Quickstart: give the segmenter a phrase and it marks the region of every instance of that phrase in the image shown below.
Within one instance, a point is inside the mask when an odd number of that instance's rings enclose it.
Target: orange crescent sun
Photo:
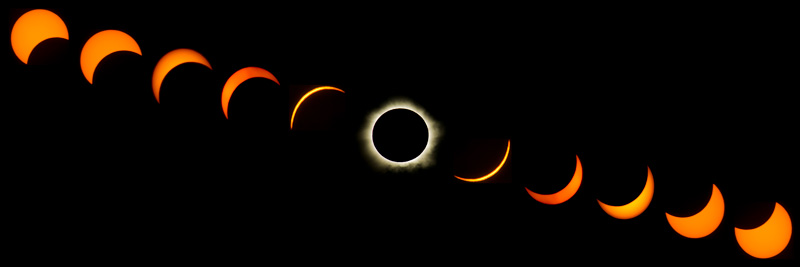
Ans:
[[[686,217],[677,217],[665,212],[667,220],[671,227],[679,234],[685,237],[692,238],[702,238],[714,232],[720,224],[724,215],[724,201],[721,193],[717,186],[712,184],[712,193],[710,198],[705,207],[699,212],[693,215]]]
[[[303,95],[296,105],[292,113],[290,123],[290,129],[294,128],[293,127],[293,124],[296,113],[302,102],[311,95],[319,91],[326,90],[335,90],[340,92],[345,93],[345,91],[341,89],[335,87],[329,86],[321,86],[315,88]]]
[[[238,86],[245,81],[252,78],[265,78],[273,81],[279,85],[280,84],[273,74],[266,70],[258,67],[246,67],[237,71],[231,75],[224,85],[222,91],[221,102],[224,115],[228,120],[228,108],[230,99],[233,93]]]
[[[201,64],[211,69],[213,69],[206,58],[201,54],[193,50],[184,48],[180,48],[169,52],[162,57],[155,66],[152,79],[152,87],[155,98],[160,104],[160,88],[163,81],[166,76],[171,70],[179,65],[186,63],[196,63]]]
[[[742,229],[734,227],[735,236],[738,244],[746,253],[754,257],[763,259],[774,257],[783,251],[790,241],[792,232],[792,225],[790,217],[787,211],[780,204],[776,202],[773,212],[768,220],[760,226],[752,229]]]
[[[555,205],[560,204],[568,200],[575,195],[579,188],[581,184],[582,180],[582,166],[579,158],[576,154],[576,164],[575,171],[573,177],[570,181],[564,188],[557,192],[552,194],[539,194],[532,191],[527,188],[525,188],[529,195],[536,200],[542,203],[550,205]]]
[[[114,52],[123,51],[127,51],[142,55],[141,49],[136,41],[130,36],[122,31],[114,30],[105,30],[95,34],[87,41],[82,50],[80,56],[80,61],[81,69],[85,77],[91,84],[93,81],[94,72],[98,64],[106,57]]]
[[[455,178],[465,181],[470,182],[478,182],[483,181],[490,178],[498,172],[502,168],[506,161],[510,150],[510,140],[508,140],[508,142],[507,149],[503,158],[499,165],[492,171],[486,175],[482,176],[483,177],[471,178],[465,178],[455,175],[454,174]]]
[[[611,216],[618,219],[630,219],[639,215],[647,209],[653,197],[654,191],[654,179],[651,171],[648,165],[647,170],[648,171],[646,184],[639,196],[629,203],[621,206],[614,206],[603,203],[598,199],[597,201],[602,209]]]
[[[60,38],[69,40],[69,36],[67,28],[63,20],[57,15],[49,10],[41,9],[36,9],[27,12],[20,17],[15,23],[11,31],[11,43],[12,49],[18,58],[26,65],[30,55],[35,47],[43,41],[52,38]]]

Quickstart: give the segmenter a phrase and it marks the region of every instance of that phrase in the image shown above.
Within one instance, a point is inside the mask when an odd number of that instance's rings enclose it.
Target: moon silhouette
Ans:
[[[85,77],[91,84],[93,81],[93,74],[98,64],[106,57],[112,53],[120,51],[127,51],[142,55],[141,49],[136,41],[130,36],[122,31],[114,30],[104,30],[93,35],[86,43],[81,51],[80,60],[81,69]]]
[[[426,168],[435,164],[435,156],[439,140],[443,134],[444,130],[434,118],[421,106],[417,105],[409,99],[405,98],[393,98],[374,111],[370,112],[367,116],[363,127],[359,135],[361,141],[364,154],[375,170],[396,172],[407,171],[422,168]],[[416,158],[404,162],[393,161],[382,156],[375,145],[373,138],[373,131],[378,120],[386,113],[395,109],[407,109],[412,111],[422,118],[427,128],[428,137],[424,149]]]
[[[676,232],[684,237],[693,238],[702,238],[712,233],[721,223],[724,213],[724,201],[722,195],[717,186],[712,184],[712,194],[706,206],[699,212],[691,216],[685,217],[679,217],[666,213],[667,221]]]
[[[184,48],[180,48],[169,52],[160,59],[156,65],[153,74],[152,81],[153,93],[158,103],[160,103],[160,87],[166,75],[174,68],[179,65],[186,63],[196,63],[201,64],[211,69],[213,69],[205,57],[201,54],[193,50]]]
[[[15,23],[11,31],[11,43],[12,49],[18,58],[26,65],[30,55],[35,47],[43,41],[52,38],[60,38],[69,40],[69,35],[66,25],[60,17],[51,11],[43,9],[36,9],[27,12],[20,17]]]
[[[510,150],[510,140],[508,140],[507,149],[503,158],[499,165],[492,171],[489,173],[483,176],[475,178],[465,178],[454,175],[455,178],[465,181],[470,182],[478,182],[483,181],[490,178],[498,172],[502,168],[506,161]]]
[[[620,219],[630,219],[639,215],[647,209],[652,199],[654,192],[654,179],[651,171],[648,165],[647,170],[648,171],[646,183],[642,191],[639,196],[629,203],[621,206],[614,206],[603,203],[599,199],[597,200],[600,206],[606,213],[615,218]]]
[[[410,109],[399,108],[387,111],[381,115],[372,128],[372,144],[381,157],[390,161],[399,163],[412,161],[422,155],[427,146],[430,135],[427,124],[421,115]]]
[[[578,190],[581,184],[582,180],[582,166],[579,158],[576,154],[576,164],[575,171],[573,177],[570,181],[564,188],[557,192],[552,194],[539,194],[532,191],[527,188],[525,188],[529,195],[536,200],[542,203],[550,205],[555,205],[560,204],[570,199]]]
[[[295,107],[291,116],[290,125],[290,129],[294,128],[293,127],[293,124],[296,113],[300,106],[303,101],[311,95],[319,91],[326,90],[335,90],[340,92],[345,93],[345,91],[341,89],[335,87],[329,86],[321,86],[315,88],[303,95],[301,99],[298,101]]]
[[[790,217],[786,210],[776,201],[775,206],[772,214],[768,220],[760,226],[752,229],[742,229],[734,227],[735,236],[738,244],[746,253],[754,257],[763,259],[774,257],[783,251],[789,243],[792,232],[792,226]]]
[[[224,85],[222,91],[221,102],[224,115],[228,120],[228,108],[230,99],[233,93],[238,86],[245,81],[252,78],[265,78],[273,81],[279,85],[280,84],[273,74],[268,71],[258,67],[246,67],[237,71],[231,75]]]

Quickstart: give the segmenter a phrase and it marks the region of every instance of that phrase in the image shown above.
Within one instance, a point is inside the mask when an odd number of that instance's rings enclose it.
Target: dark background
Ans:
[[[281,260],[348,262],[414,262],[431,257],[442,263],[488,260],[632,262],[644,259],[754,261],[737,246],[732,227],[753,228],[767,220],[777,200],[796,217],[793,193],[797,159],[795,88],[797,45],[789,19],[777,9],[641,7],[434,6],[428,5],[323,6],[262,3],[256,6],[49,8],[66,22],[71,39],[45,41],[34,50],[27,66],[17,59],[10,47],[6,50],[5,142],[8,203],[22,224],[20,248],[60,250],[54,260],[84,257],[126,261],[166,255],[176,260]],[[406,97],[425,109],[444,129],[432,167],[404,172],[379,172],[365,158],[359,136],[369,114],[394,97]],[[82,46],[95,32],[116,28],[134,37],[144,55],[122,52],[111,54],[97,67],[93,86],[84,79],[78,63]],[[711,194],[711,183],[718,185],[726,201],[726,215],[716,232],[699,240],[684,238],[670,228],[663,212],[685,217],[701,210]],[[167,52],[179,48],[195,49],[210,61],[213,71],[197,64],[181,65],[169,73],[162,86],[160,105],[153,96],[150,81],[155,63]],[[639,195],[649,165],[655,177],[655,197],[646,212],[631,220],[617,220],[602,212],[595,199],[614,205],[623,205]],[[233,72],[251,65],[271,71],[282,85],[263,79],[248,80],[237,89],[226,121],[218,105],[222,85]],[[523,187],[542,193],[556,192],[571,179],[576,153],[582,160],[585,177],[579,192],[564,204],[549,207],[530,198]],[[304,102],[292,132],[287,125],[297,99],[319,84],[342,88],[346,94],[325,90]],[[495,177],[481,183],[465,183],[452,176],[477,177],[492,170],[501,159],[508,139],[513,143],[508,162]],[[15,21],[30,8],[8,9],[8,37]],[[793,258],[794,238],[778,259]]]

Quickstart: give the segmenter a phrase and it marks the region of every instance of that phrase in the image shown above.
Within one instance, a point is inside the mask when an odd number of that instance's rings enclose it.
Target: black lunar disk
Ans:
[[[379,117],[374,126],[372,133],[372,139],[377,151],[386,159],[397,162],[404,162],[409,161],[417,157],[423,152],[427,145],[429,133],[424,119],[414,111],[407,109],[399,108],[387,111]]]

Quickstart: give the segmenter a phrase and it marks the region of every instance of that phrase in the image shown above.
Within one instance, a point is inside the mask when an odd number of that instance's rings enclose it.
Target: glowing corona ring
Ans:
[[[434,161],[433,156],[439,138],[442,132],[441,128],[424,109],[416,105],[407,99],[401,98],[390,100],[384,105],[371,113],[367,117],[365,125],[360,134],[363,146],[364,152],[375,168],[381,170],[399,171],[404,170],[413,170],[419,168],[424,168],[433,165]],[[390,160],[382,156],[378,151],[374,143],[372,135],[374,127],[380,117],[385,113],[395,109],[407,109],[416,113],[423,119],[427,127],[428,137],[427,143],[423,151],[416,157],[407,161],[399,162]]]

